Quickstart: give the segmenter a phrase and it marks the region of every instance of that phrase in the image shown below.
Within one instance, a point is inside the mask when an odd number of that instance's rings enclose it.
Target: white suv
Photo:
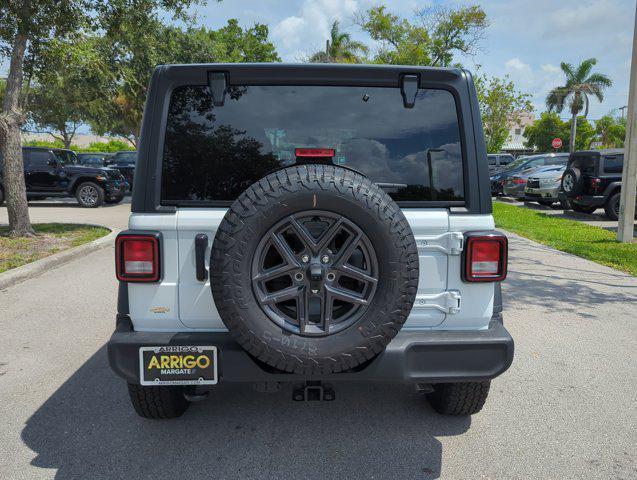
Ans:
[[[253,382],[268,389],[292,381],[294,400],[334,400],[334,383],[341,381],[409,382],[415,384],[438,412],[455,415],[475,414],[483,407],[491,380],[511,366],[514,342],[502,323],[500,285],[507,272],[507,238],[494,230],[487,160],[475,89],[470,74],[462,70],[388,66],[245,64],[157,66],[149,88],[134,183],[130,227],[116,241],[116,269],[120,287],[116,330],[108,344],[110,367],[128,383],[133,406],[145,418],[167,418],[181,415],[192,400],[201,398],[219,382]]]

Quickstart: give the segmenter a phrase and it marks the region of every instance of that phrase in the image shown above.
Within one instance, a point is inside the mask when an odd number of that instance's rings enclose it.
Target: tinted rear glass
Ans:
[[[119,153],[112,157],[112,163],[124,165],[125,164],[135,164],[135,163],[137,159],[137,154],[138,153],[135,152],[131,153]]]
[[[596,168],[599,158],[597,155],[573,155],[569,163],[569,167],[578,168],[582,173],[590,175],[596,175]]]
[[[333,148],[337,151],[332,163],[354,169],[368,176],[372,181],[384,184],[385,190],[397,201],[460,201],[464,199],[462,154],[455,100],[451,93],[443,90],[419,90],[414,109],[405,109],[399,89],[329,86],[263,86],[231,87],[223,107],[214,107],[206,86],[180,87],[173,92],[169,110],[165,141],[162,180],[162,202],[177,203],[181,201],[232,201],[250,185],[272,171],[295,163],[295,147],[320,147]]]

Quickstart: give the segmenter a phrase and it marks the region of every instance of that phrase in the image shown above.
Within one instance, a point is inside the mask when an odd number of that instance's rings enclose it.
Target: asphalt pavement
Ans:
[[[504,285],[505,323],[517,342],[513,367],[494,382],[485,409],[470,419],[438,416],[411,385],[337,384],[334,402],[293,403],[289,386],[276,393],[258,393],[248,385],[219,384],[208,400],[194,404],[181,419],[154,422],[136,417],[129,403],[125,384],[108,368],[105,344],[114,327],[116,296],[112,247],[101,250],[0,292],[0,479],[173,479],[177,478],[246,479],[474,479],[478,478],[507,479],[637,479],[637,278],[616,271],[511,235],[510,274]],[[98,208],[94,215],[114,215],[118,215]]]

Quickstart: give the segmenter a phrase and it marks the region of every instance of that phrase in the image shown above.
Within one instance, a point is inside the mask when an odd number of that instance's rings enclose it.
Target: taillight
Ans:
[[[335,149],[329,148],[296,148],[295,153],[296,157],[334,157],[335,153]]]
[[[590,185],[592,189],[596,192],[600,186],[601,182],[601,179],[599,178],[591,178],[590,181]]]
[[[160,278],[159,238],[159,234],[133,234],[123,233],[117,236],[115,252],[116,260],[116,275],[118,280],[128,282],[157,282]]]
[[[483,235],[469,234],[466,238],[466,242],[464,258],[463,280],[467,282],[488,282],[501,281],[505,279],[507,274],[507,258],[508,244],[506,236],[499,234],[491,234]]]
[[[521,178],[513,178],[512,181],[512,183],[517,184],[525,184],[526,182],[527,181]]]

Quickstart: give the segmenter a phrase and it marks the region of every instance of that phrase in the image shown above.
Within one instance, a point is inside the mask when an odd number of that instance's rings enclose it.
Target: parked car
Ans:
[[[545,206],[550,206],[559,201],[559,194],[562,176],[566,168],[566,165],[555,167],[542,167],[537,171],[531,172],[528,176],[526,185],[524,191],[524,197],[527,202],[535,202]]]
[[[75,197],[80,206],[90,208],[98,207],[104,203],[117,203],[121,201],[129,186],[121,173],[116,170],[100,167],[79,166],[75,152],[69,150],[40,147],[22,147],[27,197],[31,199],[41,199],[49,197]],[[4,199],[4,192],[3,171],[0,169],[0,205]]]
[[[120,151],[108,159],[107,166],[117,170],[124,176],[132,189],[137,159],[137,151]]]
[[[542,166],[551,165],[565,165],[568,159],[568,153],[549,153],[520,157],[506,166],[503,170],[490,177],[491,185],[491,192],[493,196],[502,195],[505,182],[509,177],[515,176],[525,170]]]
[[[583,213],[592,213],[598,208],[603,208],[607,217],[612,220],[617,220],[619,215],[619,209],[624,153],[623,149],[610,149],[606,150],[574,152],[569,159],[567,167],[562,179],[560,196],[575,211]]]
[[[146,102],[129,226],[115,241],[116,276],[120,282],[116,329],[108,343],[109,366],[126,381],[133,408],[143,418],[167,418],[182,415],[191,401],[201,399],[219,383],[252,382],[274,389],[282,382],[293,382],[293,400],[334,400],[335,391],[329,382],[387,381],[416,383],[438,413],[454,415],[471,415],[482,409],[492,379],[508,369],[513,359],[513,340],[503,325],[500,283],[506,277],[507,237],[494,229],[487,168],[481,168],[487,153],[471,74],[459,69],[373,65],[203,64],[158,66],[153,73]]]
[[[96,152],[82,152],[77,154],[77,158],[80,165],[100,167],[101,166],[106,166],[108,159],[114,155],[112,153]]]
[[[563,170],[564,166],[556,165],[550,165],[546,166],[541,166],[524,170],[515,175],[509,177],[504,181],[503,190],[504,195],[511,197],[518,200],[525,200],[525,191],[529,178],[547,172],[554,175],[558,171]]]
[[[487,155],[489,167],[489,173],[492,174],[496,173],[501,170],[509,164],[515,160],[512,154],[489,154]]]

